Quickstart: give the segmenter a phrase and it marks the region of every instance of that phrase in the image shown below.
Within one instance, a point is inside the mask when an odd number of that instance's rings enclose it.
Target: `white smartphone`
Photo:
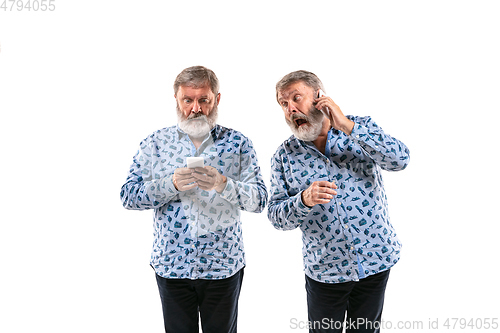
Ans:
[[[321,111],[324,115],[325,117],[329,118],[329,115],[330,111],[328,107],[324,107],[326,108],[321,109]],[[318,92],[318,97],[317,95],[318,99],[320,97],[326,96],[326,94],[320,89]]]
[[[187,164],[187,168],[195,168],[199,167],[203,168],[204,166],[204,161],[203,157],[188,157],[186,158]]]

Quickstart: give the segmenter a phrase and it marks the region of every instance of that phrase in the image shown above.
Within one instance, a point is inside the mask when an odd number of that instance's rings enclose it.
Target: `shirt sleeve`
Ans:
[[[240,156],[240,173],[236,179],[232,176],[227,176],[227,183],[225,189],[221,192],[221,197],[243,210],[251,212],[260,213],[266,206],[268,197],[266,187],[258,163],[256,153],[250,140],[246,139],[242,144]]]
[[[394,171],[404,170],[409,163],[410,155],[409,150],[405,144],[385,133],[376,123],[372,121],[370,117],[365,117],[363,118],[354,118],[355,124],[350,136],[355,141],[358,143],[366,155],[377,163],[383,170]]]
[[[134,158],[125,184],[122,186],[120,195],[123,206],[127,209],[136,210],[144,210],[159,207],[167,203],[175,197],[180,192],[174,187],[172,179],[172,174],[166,176],[159,179],[152,179],[152,169],[153,165],[152,158],[152,147],[154,142],[151,136],[141,143],[138,151]]]
[[[286,180],[286,176],[284,171],[283,162],[281,155],[284,154],[284,149],[279,151],[273,157],[271,161],[271,181],[270,196],[268,208],[268,218],[276,229],[283,230],[292,230],[298,227],[302,224],[304,218],[308,215],[312,208],[306,206],[302,201],[301,191],[294,195],[290,196],[287,189]]]

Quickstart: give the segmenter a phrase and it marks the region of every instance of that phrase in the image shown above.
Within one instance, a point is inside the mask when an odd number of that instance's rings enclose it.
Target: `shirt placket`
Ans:
[[[200,264],[198,260],[199,256],[200,232],[202,231],[199,225],[200,217],[201,212],[202,214],[202,207],[201,203],[203,199],[200,196],[198,192],[195,192],[199,189],[194,189],[192,194],[193,199],[190,206],[190,215],[189,227],[192,238],[193,239],[190,245],[188,260],[193,262],[193,267],[191,275],[191,279],[195,279],[199,278],[200,274]],[[210,146],[210,144],[214,145],[211,133],[203,142],[197,150],[192,142],[188,139],[191,146],[191,156],[201,156],[206,148]]]
[[[358,259],[356,247],[354,243],[354,239],[349,222],[349,216],[344,204],[343,189],[347,187],[345,183],[343,187],[342,184],[337,182],[336,174],[340,171],[336,165],[331,160],[325,156],[323,157],[326,167],[330,183],[334,181],[338,188],[336,190],[337,194],[334,198],[334,205],[340,226],[344,236],[346,246],[345,250],[349,255],[348,265],[343,268],[345,272],[350,271],[352,276],[348,277],[353,281],[359,281],[359,276],[356,272]],[[330,156],[330,148],[328,144],[325,153]],[[332,142],[331,130],[329,134],[328,142]]]

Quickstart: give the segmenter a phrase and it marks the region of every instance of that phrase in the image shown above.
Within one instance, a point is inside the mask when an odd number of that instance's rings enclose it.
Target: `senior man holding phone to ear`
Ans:
[[[174,94],[177,104],[178,125],[158,130],[140,143],[139,152],[135,156],[126,181],[121,190],[121,199],[125,208],[136,210],[154,209],[154,241],[150,264],[154,269],[162,303],[164,322],[166,332],[183,333],[199,333],[198,315],[200,315],[203,332],[237,332],[238,302],[245,264],[245,260],[240,217],[240,210],[260,213],[268,202],[266,188],[260,172],[256,154],[251,141],[239,132],[216,124],[220,96],[218,79],[212,71],[200,65],[184,69],[177,77],[174,84]]]
[[[385,289],[390,269],[399,260],[401,244],[389,219],[386,196],[381,175],[382,170],[396,171],[405,169],[409,162],[409,151],[403,143],[383,132],[370,117],[346,116],[330,97],[324,95],[322,83],[315,74],[305,71],[296,71],[285,76],[276,85],[277,100],[294,135],[279,146],[271,161],[271,183],[268,216],[275,228],[282,230],[302,229],[303,252],[310,332],[341,332],[346,317],[346,332],[377,332],[380,325]]]

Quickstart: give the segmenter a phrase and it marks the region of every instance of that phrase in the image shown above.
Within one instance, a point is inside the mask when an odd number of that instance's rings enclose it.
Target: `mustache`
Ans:
[[[307,116],[303,114],[295,113],[291,115],[290,118],[291,121],[295,121],[297,119],[303,119],[309,122],[309,120],[310,120],[308,116]]]
[[[200,120],[208,121],[207,116],[206,116],[201,113],[193,113],[191,114],[185,119],[190,120],[200,118],[201,118]]]

